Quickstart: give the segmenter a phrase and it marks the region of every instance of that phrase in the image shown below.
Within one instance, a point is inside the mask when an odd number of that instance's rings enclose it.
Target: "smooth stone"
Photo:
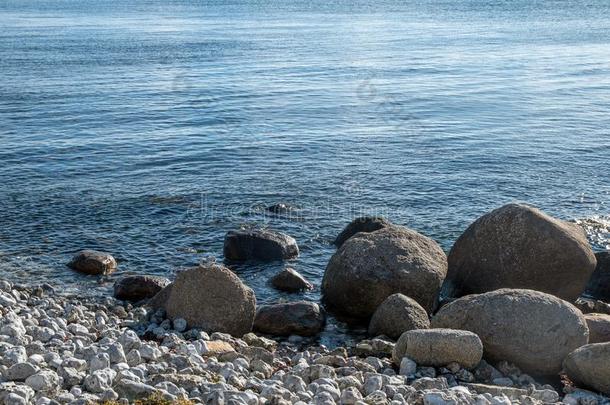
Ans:
[[[563,221],[549,216],[537,209],[523,204],[508,204],[489,213],[476,220],[456,241],[448,256],[449,267],[444,288],[445,295],[457,297],[469,294],[478,294],[503,288],[528,289],[544,292],[572,302],[582,294],[588,281],[596,266],[596,259],[583,229],[576,224]]]
[[[462,330],[442,329],[422,329],[407,331],[401,335],[394,348],[392,358],[395,364],[400,365],[403,358],[407,357],[419,365],[441,367],[455,362],[468,369],[474,368],[481,361],[483,354],[483,345],[479,337],[474,333]]]
[[[258,309],[254,323],[254,329],[259,332],[271,335],[280,336],[300,335],[301,336],[313,336],[322,330],[325,324],[326,317],[324,311],[318,304],[305,301],[299,301],[297,302],[285,303],[262,306]]]
[[[606,395],[610,396],[610,342],[600,343],[588,344],[578,348],[569,354],[565,359],[563,363],[563,367],[569,378],[578,385],[582,385],[601,392]]]
[[[113,273],[117,267],[117,263],[113,256],[108,253],[92,250],[82,250],[75,255],[68,264],[69,267],[76,271],[91,275],[107,275]]]
[[[299,249],[295,239],[283,233],[264,229],[256,229],[248,230],[242,229],[228,232],[225,238],[223,250],[225,259],[234,261],[257,260],[265,261],[284,260],[296,258],[299,254]]]
[[[592,313],[584,315],[589,329],[589,343],[599,343],[610,342],[610,315],[606,314],[601,314]]]
[[[367,333],[371,336],[385,335],[393,339],[398,339],[404,332],[415,329],[426,329],[430,327],[430,322],[426,310],[422,307],[414,300],[400,293],[396,293],[391,295],[383,301],[374,313],[370,321]]]
[[[414,299],[427,311],[431,311],[436,305],[439,291],[447,270],[447,263],[445,253],[435,241],[407,228],[395,226],[391,226],[369,233],[359,233],[348,239],[331,258],[325,271],[322,283],[323,302],[330,309],[341,314],[356,318],[369,319],[382,302],[389,296],[395,293],[401,293]]]
[[[114,297],[121,300],[138,301],[154,297],[158,293],[171,282],[166,278],[147,275],[134,275],[124,277],[116,281],[114,285]]]
[[[591,277],[588,282],[585,292],[588,296],[600,301],[610,302],[610,251],[603,251],[595,254],[597,265]]]
[[[291,268],[286,268],[271,278],[270,282],[273,287],[281,291],[292,292],[297,292],[305,290],[309,290],[313,289],[313,285],[309,282],[299,273],[295,270]]]
[[[6,379],[10,381],[25,381],[29,377],[34,374],[36,374],[39,370],[39,368],[27,362],[19,363],[13,365],[6,370],[5,375]]]
[[[486,359],[498,362],[504,360],[509,361],[525,371],[534,374],[555,374],[561,371],[562,361],[572,351],[588,342],[589,332],[583,314],[571,304],[552,295],[532,290],[514,289],[501,289],[491,292],[463,297],[443,306],[432,319],[431,326],[435,328],[446,328],[466,330],[476,333],[483,343]]]

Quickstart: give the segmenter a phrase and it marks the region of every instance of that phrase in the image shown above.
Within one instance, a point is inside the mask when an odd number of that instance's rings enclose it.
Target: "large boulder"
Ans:
[[[235,261],[254,260],[269,261],[291,259],[299,256],[299,249],[297,245],[296,240],[288,235],[274,231],[262,229],[242,229],[228,232],[225,238],[223,251],[226,259]]]
[[[147,275],[134,275],[124,277],[116,281],[113,288],[114,290],[114,297],[121,300],[138,301],[154,297],[159,292],[171,282],[167,278]]]
[[[395,293],[401,293],[412,298],[428,311],[432,311],[437,301],[439,290],[447,271],[447,263],[445,253],[435,241],[408,228],[392,226],[369,233],[359,233],[350,238],[335,252],[327,266],[322,283],[323,298],[327,306],[337,312],[356,318],[369,318],[383,301],[389,296]]]
[[[455,362],[466,368],[473,368],[479,364],[483,355],[483,346],[479,337],[474,333],[462,330],[442,329],[421,329],[419,330],[411,330],[403,333],[394,347],[392,358],[395,364],[400,364],[403,357],[408,357],[419,365],[439,367]]]
[[[368,333],[372,336],[385,335],[395,340],[399,338],[404,332],[415,329],[426,329],[430,327],[430,322],[426,310],[422,307],[414,300],[400,293],[396,293],[391,295],[383,301],[374,313],[369,323]]]
[[[493,211],[476,220],[457,240],[449,253],[448,260],[449,267],[443,293],[457,297],[474,293],[481,293],[502,288],[525,288],[549,293],[572,302],[583,292],[596,264],[596,260],[582,228],[575,224],[562,221],[551,217],[536,208],[520,204],[509,204]]]
[[[392,225],[390,221],[382,217],[370,216],[363,216],[355,219],[346,226],[333,242],[337,247],[341,247],[345,241],[354,235],[360,232],[370,233]]]
[[[171,288],[166,287],[169,292],[165,307],[169,319],[184,318],[190,327],[196,327],[208,332],[221,332],[230,334],[234,336],[241,336],[251,331],[255,315],[256,301],[254,293],[250,288],[243,284],[235,274],[225,267],[213,264],[192,268],[178,273],[175,282],[171,284]]]
[[[313,285],[309,282],[299,273],[295,270],[291,268],[286,268],[274,276],[270,281],[273,287],[281,291],[292,292],[296,292],[305,290],[309,290],[313,289]]]
[[[78,252],[67,265],[74,270],[83,273],[91,275],[107,275],[113,273],[117,267],[117,263],[114,257],[108,253],[86,249]]]
[[[589,343],[599,343],[610,342],[610,315],[606,314],[591,313],[591,314],[584,314],[589,330]]]
[[[326,317],[323,309],[318,304],[305,301],[283,303],[263,306],[258,309],[254,323],[254,330],[266,334],[278,336],[287,336],[291,335],[312,336],[316,334],[322,330],[324,326]]]
[[[605,343],[598,343],[585,345],[575,350],[568,355],[563,363],[564,369],[570,379],[576,384],[594,389],[610,396],[610,342]]]
[[[603,251],[595,254],[597,262],[596,267],[587,285],[585,293],[589,296],[595,299],[607,302],[610,302],[610,251]]]
[[[478,295],[471,295],[460,298],[442,307],[432,319],[431,328],[447,328],[467,330],[475,333],[482,339],[486,358],[492,361],[506,360],[513,363],[522,369],[533,374],[555,374],[561,370],[561,364],[566,355],[578,347],[588,343],[589,332],[583,314],[571,304],[552,295],[536,291],[520,289],[502,289]]]

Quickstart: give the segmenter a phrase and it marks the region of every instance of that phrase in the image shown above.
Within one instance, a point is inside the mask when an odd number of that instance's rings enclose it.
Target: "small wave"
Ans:
[[[594,216],[577,220],[575,222],[584,228],[591,243],[595,249],[602,250],[610,250],[610,216]]]

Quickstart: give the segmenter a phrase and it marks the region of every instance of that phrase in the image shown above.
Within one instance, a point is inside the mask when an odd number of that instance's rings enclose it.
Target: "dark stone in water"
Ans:
[[[154,297],[159,292],[171,282],[166,278],[147,275],[135,275],[121,278],[114,283],[114,297],[121,300],[138,301]]]
[[[596,267],[588,283],[585,294],[593,298],[607,302],[610,302],[610,251],[603,251],[595,254],[597,261]]]
[[[295,210],[295,207],[289,204],[281,203],[277,203],[266,208],[267,211],[277,214],[286,214],[291,212]]]
[[[91,250],[83,250],[78,252],[67,265],[74,270],[83,273],[91,275],[107,275],[114,272],[116,270],[117,264],[113,256],[108,253]]]
[[[226,259],[235,261],[254,260],[268,261],[290,259],[297,257],[299,254],[299,249],[297,245],[296,240],[288,235],[275,231],[258,229],[250,230],[245,230],[241,230],[228,232],[225,238],[223,251]]]
[[[304,290],[308,290],[313,289],[313,285],[309,282],[300,274],[295,270],[291,268],[286,268],[271,279],[271,283],[273,287],[279,290],[289,292],[296,292]]]
[[[341,233],[335,239],[334,243],[337,247],[341,247],[345,241],[354,235],[360,232],[372,232],[392,225],[390,221],[382,217],[368,216],[363,216],[355,219],[345,227]]]
[[[323,329],[326,319],[324,310],[317,303],[303,301],[298,302],[284,303],[264,306],[260,307],[257,312],[254,322],[254,330],[263,333],[276,336],[287,336],[292,335],[311,336],[315,335]]]

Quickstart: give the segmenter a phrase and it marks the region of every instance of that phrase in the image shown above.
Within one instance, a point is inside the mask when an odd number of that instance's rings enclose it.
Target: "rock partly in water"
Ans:
[[[483,343],[486,358],[493,361],[505,360],[513,363],[525,371],[537,374],[557,374],[561,369],[561,364],[566,355],[578,347],[587,344],[589,332],[583,314],[571,304],[552,295],[532,290],[516,289],[501,289],[496,291],[475,295],[471,295],[458,299],[443,307],[439,311],[432,319],[431,326],[435,328],[448,328],[472,331],[478,335]]]
[[[235,261],[254,260],[268,261],[292,259],[299,255],[299,249],[297,245],[296,240],[288,235],[278,232],[269,230],[257,229],[247,230],[243,229],[241,230],[228,232],[224,241],[224,255],[226,259]]]
[[[82,250],[75,255],[68,264],[68,267],[79,272],[91,275],[107,275],[113,273],[117,267],[117,263],[113,256],[108,253],[92,250]]]
[[[445,366],[455,362],[465,368],[470,369],[478,365],[482,358],[483,352],[483,346],[479,337],[474,333],[462,330],[442,329],[421,329],[407,331],[401,335],[394,348],[392,358],[395,364],[400,365],[403,358],[407,357],[420,365],[429,366]]]
[[[575,350],[568,355],[563,363],[564,369],[570,379],[575,383],[601,392],[606,395],[610,395],[610,342],[605,343],[598,343],[585,345]]]
[[[266,211],[276,214],[287,214],[294,211],[296,209],[293,205],[285,203],[277,203],[270,206],[266,207]]]
[[[584,314],[589,330],[589,343],[599,343],[610,342],[610,315],[604,314],[591,313],[591,314]]]
[[[509,204],[493,211],[476,220],[458,239],[452,248],[448,257],[449,267],[443,293],[454,297],[491,291],[501,288],[522,288],[545,292],[572,302],[583,292],[596,264],[596,260],[582,228],[575,224],[562,221],[551,217],[536,208],[520,204]]]
[[[334,245],[341,247],[346,240],[360,232],[370,233],[392,225],[390,221],[382,217],[370,216],[364,216],[355,219],[346,226],[334,241]]]
[[[316,334],[323,329],[325,322],[325,311],[317,304],[312,302],[302,301],[297,302],[283,303],[263,306],[258,309],[254,323],[254,329],[259,332],[266,334],[278,336],[287,336],[292,335],[311,336]]]
[[[114,285],[114,297],[118,299],[132,301],[138,301],[154,297],[159,292],[171,282],[166,278],[147,275],[134,275],[124,277],[116,281]]]
[[[305,290],[309,290],[313,289],[313,285],[309,282],[299,273],[295,270],[291,268],[286,268],[279,273],[272,277],[270,281],[273,287],[281,291],[292,292],[297,292]]]
[[[596,267],[587,285],[585,293],[592,298],[610,303],[610,251],[603,251],[595,254],[597,262]]]
[[[369,318],[383,301],[389,296],[395,293],[401,293],[412,298],[430,313],[437,302],[439,290],[447,271],[447,263],[445,253],[435,241],[407,228],[392,225],[370,233],[360,233],[347,240],[332,257],[326,269],[322,284],[322,290],[324,301],[328,307],[337,312],[357,318]]]
[[[430,327],[430,322],[426,310],[422,307],[414,300],[400,293],[396,293],[391,295],[382,302],[373,315],[369,324],[368,333],[372,336],[385,335],[393,339],[398,339],[404,332],[415,329],[426,329]]]
[[[169,319],[184,318],[191,327],[199,328],[207,332],[221,332],[230,334],[234,336],[241,336],[251,331],[255,313],[256,302],[254,292],[248,287],[242,283],[238,276],[225,267],[214,264],[210,264],[179,272],[172,286],[165,307]]]

